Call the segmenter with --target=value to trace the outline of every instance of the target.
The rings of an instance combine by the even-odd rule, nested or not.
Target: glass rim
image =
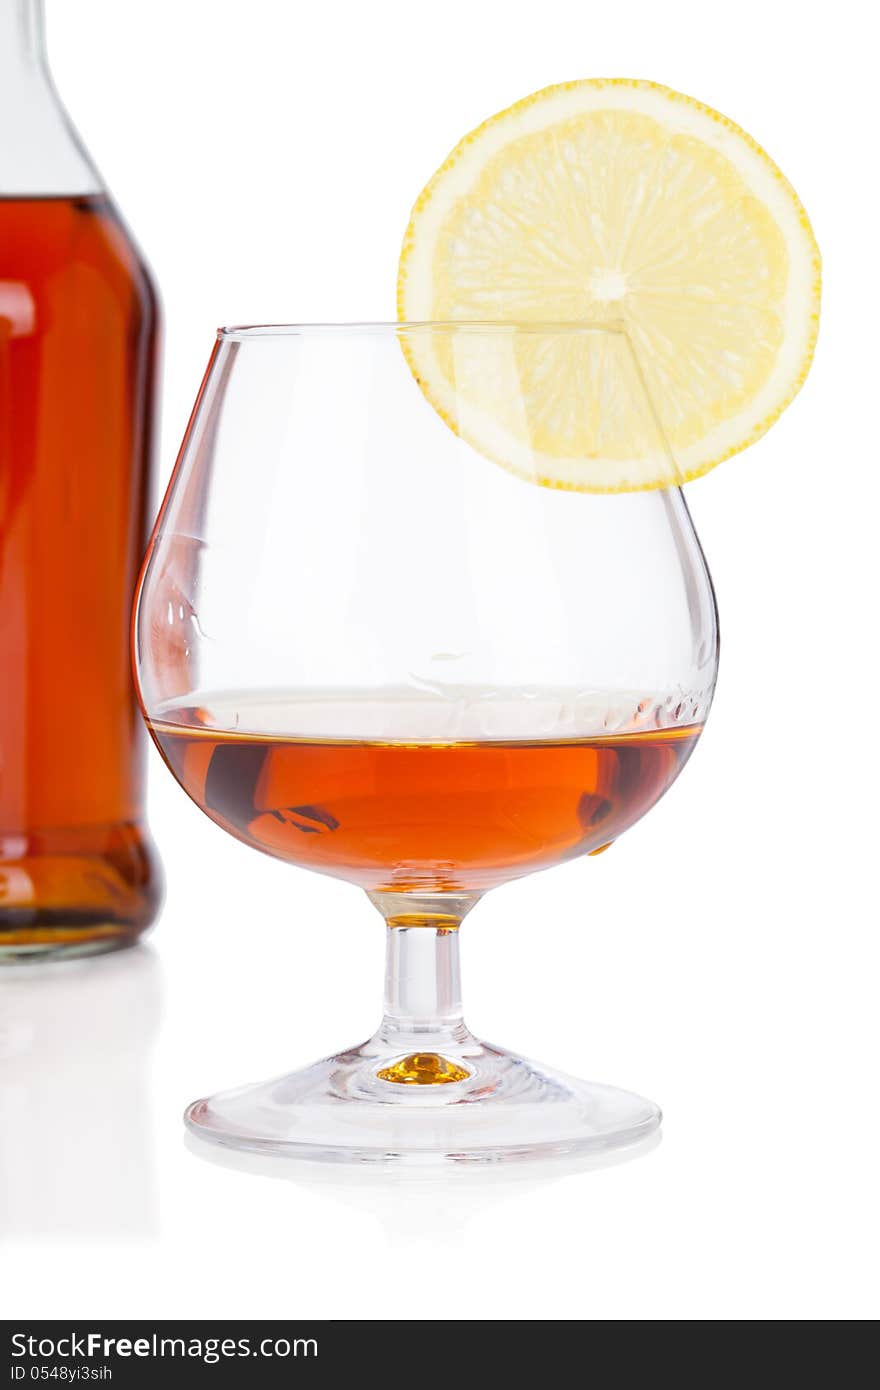
[[[431,320],[399,321],[354,321],[242,324],[222,326],[215,331],[219,341],[244,341],[263,338],[332,335],[389,336],[406,332],[532,334],[604,334],[627,335],[623,319],[600,321],[571,319],[551,321],[535,320]]]

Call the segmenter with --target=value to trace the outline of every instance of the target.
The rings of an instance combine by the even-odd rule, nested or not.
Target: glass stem
[[[464,1036],[461,998],[459,936],[458,927],[389,927],[387,933],[384,1011],[381,1032],[384,1041],[394,1046],[398,1038],[403,1048],[420,1048],[430,1040],[431,1047],[442,1047],[443,1040],[452,1041]]]
[[[384,1012],[377,1039],[394,1051],[441,1052],[445,1046],[459,1044],[470,1037],[462,1016],[459,943],[459,924],[479,895],[450,895],[418,896],[410,894],[374,893],[369,896],[385,918],[387,926]]]

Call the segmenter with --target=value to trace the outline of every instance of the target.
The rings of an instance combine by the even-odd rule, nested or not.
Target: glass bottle
[[[144,744],[130,676],[128,627],[131,599],[145,538],[160,314],[151,277],[58,100],[45,58],[42,0],[0,0],[0,672],[0,958],[83,953],[123,946],[154,920],[161,896],[161,871],[144,823]]]

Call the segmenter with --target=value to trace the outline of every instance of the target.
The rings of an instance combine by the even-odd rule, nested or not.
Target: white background
[[[208,1162],[185,1149],[179,1114],[187,1100],[218,1087],[268,1076],[365,1037],[377,1022],[383,925],[355,889],[262,859],[211,827],[161,768],[153,766],[151,821],[168,873],[167,907],[148,947],[114,958],[0,980],[7,1049],[0,1076],[5,1316],[262,1316],[625,1319],[865,1318],[876,1314],[877,1214],[876,618],[878,349],[875,56],[860,29],[866,7],[665,2],[589,5],[580,0],[444,0],[444,4],[273,0],[48,0],[50,52],[58,88],[159,277],[167,318],[160,477],[165,482],[219,322],[393,316],[397,252],[412,200],[457,139],[487,115],[547,83],[585,76],[640,76],[662,81],[713,104],[752,132],[789,175],[811,215],[825,258],[824,320],[815,365],[804,393],[764,440],[687,491],[718,591],[723,651],[717,701],[700,749],[669,797],[609,853],[496,891],[464,928],[465,997],[473,1030],[526,1053],[657,1098],[667,1114],[662,1145],[633,1162],[597,1171],[447,1177],[424,1186],[356,1171],[241,1170]]]

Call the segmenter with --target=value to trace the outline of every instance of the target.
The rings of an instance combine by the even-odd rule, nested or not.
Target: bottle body
[[[157,299],[148,273],[109,199],[96,187],[80,192],[6,192],[0,171],[0,774],[0,956],[76,953],[112,948],[133,939],[154,919],[161,896],[159,867],[144,824],[144,742],[130,675],[128,637],[130,606],[146,530],[158,331]]]

